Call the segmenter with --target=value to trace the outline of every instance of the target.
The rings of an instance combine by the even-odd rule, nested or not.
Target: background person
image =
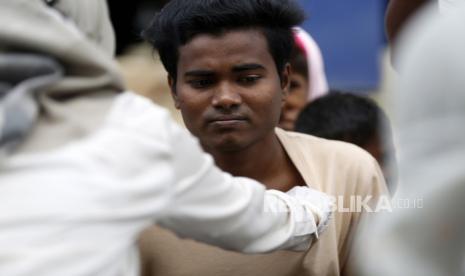
[[[286,99],[278,126],[283,129],[292,131],[294,129],[297,116],[307,103],[324,95],[328,92],[328,86],[325,74],[323,57],[317,44],[311,36],[306,31],[299,27],[293,28],[294,38],[294,46],[292,50],[290,61],[291,66],[291,70],[289,92]]]
[[[338,140],[354,144],[366,150],[377,160],[381,167],[391,193],[394,194],[397,179],[396,175],[395,152],[391,124],[389,119],[383,110],[372,100],[368,98],[348,93],[343,93],[336,91],[332,91],[327,95],[317,99],[306,106],[302,111],[297,119],[296,128],[297,132],[304,133],[327,139]]]

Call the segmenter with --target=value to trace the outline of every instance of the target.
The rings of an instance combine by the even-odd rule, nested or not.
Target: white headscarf
[[[308,32],[303,29],[299,27],[294,27],[294,37],[295,41],[300,49],[304,50],[307,61],[308,71],[309,89],[308,100],[311,101],[327,94],[329,89],[325,73],[324,63],[322,54],[320,49],[318,45]]]

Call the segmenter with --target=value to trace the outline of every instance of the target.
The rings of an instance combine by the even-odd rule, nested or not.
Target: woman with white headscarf
[[[118,69],[112,58],[114,41],[105,0],[69,0],[53,1],[31,0],[0,0],[0,261],[0,275],[138,275],[137,250],[134,243],[141,230],[155,222],[184,236],[227,248],[247,252],[264,252],[280,248],[305,249],[326,223],[329,216],[327,196],[301,187],[294,197],[275,191],[265,192],[265,188],[252,180],[232,177],[218,170],[210,157],[203,153],[195,140],[171,121],[166,111],[129,92],[125,92]],[[315,204],[320,199],[322,206]]]
[[[325,73],[323,58],[319,46],[309,33],[299,27],[294,27],[294,37],[295,45],[290,60],[292,71],[291,77],[291,82],[289,90],[289,95],[287,96],[285,105],[283,108],[279,124],[280,127],[286,130],[294,130],[295,122],[301,110],[305,107],[307,103],[328,93],[328,85]]]

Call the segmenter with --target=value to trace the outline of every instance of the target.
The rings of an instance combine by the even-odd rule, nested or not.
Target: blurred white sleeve
[[[465,70],[465,37],[462,30],[465,25],[465,1],[457,7],[456,14],[451,13],[446,16],[438,16],[433,5],[424,10],[408,27],[399,48],[399,70],[400,76],[398,88],[394,91],[400,155],[399,161],[400,183],[398,191],[393,199],[393,203],[401,203],[392,213],[380,214],[363,236],[360,264],[363,273],[357,274],[370,276],[413,275],[431,276],[448,275],[465,275],[465,245],[463,235],[465,231],[465,218],[463,214],[465,191],[465,175],[464,171],[465,155],[465,132],[463,127],[465,120],[465,79],[462,74]]]

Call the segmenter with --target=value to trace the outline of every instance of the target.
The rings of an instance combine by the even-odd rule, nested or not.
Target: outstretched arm
[[[261,253],[279,249],[306,250],[328,219],[330,210],[328,197],[324,194],[307,188],[301,189],[298,196],[291,196],[278,191],[266,191],[264,186],[248,178],[233,177],[217,168],[211,156],[203,152],[197,140],[171,120],[167,112],[139,96],[129,93],[120,97],[108,120],[110,127],[105,130],[112,133],[98,148],[105,148],[105,156],[110,156],[112,170],[106,170],[126,176],[130,191],[137,191],[137,209],[143,212],[140,216],[153,214],[152,218],[160,225],[173,231],[181,236],[191,238],[228,249],[251,253]]]

